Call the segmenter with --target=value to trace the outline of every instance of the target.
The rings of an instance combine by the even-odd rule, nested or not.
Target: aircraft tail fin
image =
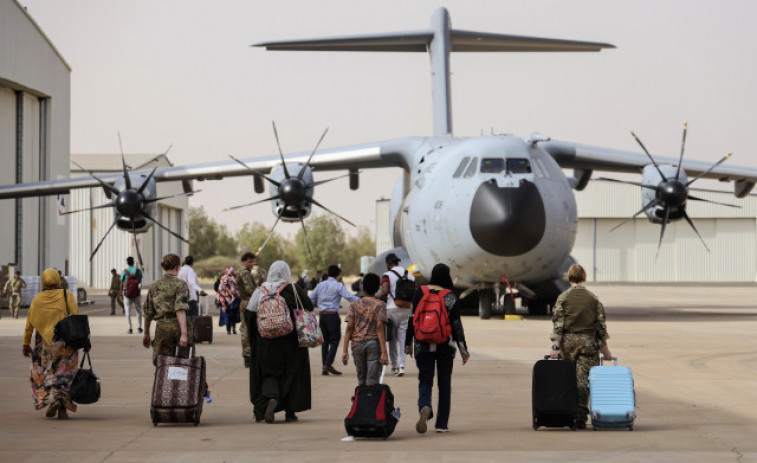
[[[431,27],[427,30],[298,40],[260,43],[252,45],[270,50],[324,51],[395,52],[429,52],[432,70],[434,134],[440,136],[452,134],[449,52],[594,52],[606,48],[614,48],[612,44],[488,33],[452,29],[448,11],[442,7],[436,10],[432,16]]]

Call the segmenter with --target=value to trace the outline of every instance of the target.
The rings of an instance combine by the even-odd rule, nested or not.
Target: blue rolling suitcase
[[[600,365],[592,368],[589,375],[590,399],[590,413],[593,430],[602,429],[618,429],[627,428],[632,431],[635,419],[635,397],[633,377],[630,368],[623,366],[617,366],[617,358],[613,356],[614,366],[603,366],[600,360]]]

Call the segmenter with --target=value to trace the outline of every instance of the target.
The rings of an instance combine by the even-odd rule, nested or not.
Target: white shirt
[[[402,266],[397,265],[390,270],[384,273],[382,277],[382,283],[388,278],[389,282],[389,294],[387,297],[387,309],[396,309],[397,307],[394,301],[394,296],[396,288],[396,284],[399,279],[399,277],[392,272],[396,272],[400,277],[404,275],[405,270]],[[412,273],[408,272],[407,275],[408,280],[415,281],[415,277]]]
[[[187,283],[189,287],[189,301],[197,301],[198,299],[197,293],[203,291],[199,285],[197,281],[197,277],[195,272],[191,266],[185,265],[180,268],[177,277]]]

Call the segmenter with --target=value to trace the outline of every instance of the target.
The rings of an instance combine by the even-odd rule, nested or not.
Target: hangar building
[[[640,188],[633,186],[598,180],[589,183],[584,191],[575,192],[578,211],[578,229],[572,255],[587,271],[588,281],[612,283],[711,283],[722,282],[757,283],[757,196],[751,195],[743,199],[735,198],[731,192],[697,191],[696,197],[742,206],[733,208],[688,200],[687,212],[708,246],[709,253],[690,226],[684,220],[669,223],[658,256],[657,251],[661,227],[648,221],[644,214],[614,231],[609,231],[642,208]],[[376,204],[376,255],[392,248],[389,230],[389,200],[378,200]]]
[[[0,172],[0,184],[9,184],[67,177],[70,151],[70,79],[71,68],[27,12],[16,0],[0,0],[0,159],[4,167]],[[57,203],[55,197],[0,200],[0,263],[17,263],[23,274],[38,275],[49,265],[65,269],[68,251],[68,226],[57,214]]]

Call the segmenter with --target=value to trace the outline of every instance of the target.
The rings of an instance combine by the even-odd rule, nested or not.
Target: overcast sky
[[[560,139],[614,148],[638,150],[628,131],[633,128],[652,152],[675,157],[679,154],[682,124],[688,119],[687,158],[714,162],[727,152],[735,151],[731,164],[757,167],[757,141],[753,136],[757,103],[756,2],[749,0],[701,1],[511,0],[474,1],[384,0],[380,1],[120,0],[20,0],[72,68],[71,153],[117,153],[117,132],[121,131],[125,152],[155,153],[174,143],[170,158],[176,165],[228,159],[228,155],[253,158],[277,153],[270,120],[276,120],[285,152],[311,149],[324,129],[331,127],[322,147],[335,147],[413,135],[432,135],[429,57],[419,53],[276,52],[248,46],[263,41],[426,29],[435,7],[448,7],[453,27],[467,30],[607,42],[619,48],[595,53],[536,54],[466,53],[452,54],[452,102],[454,135],[473,136],[492,131],[522,135],[535,131]],[[316,198],[339,213],[373,229],[375,198],[388,197],[399,170],[383,169],[362,175],[360,192],[350,192],[346,178],[316,189]],[[195,184],[203,192],[190,199],[191,206],[204,206],[210,215],[234,231],[247,221],[258,220],[272,226],[274,217],[266,204],[231,212],[221,212],[222,207],[256,200],[251,179],[231,179]],[[285,235],[298,231],[298,224],[278,227]],[[316,180],[337,175],[323,172]]]

